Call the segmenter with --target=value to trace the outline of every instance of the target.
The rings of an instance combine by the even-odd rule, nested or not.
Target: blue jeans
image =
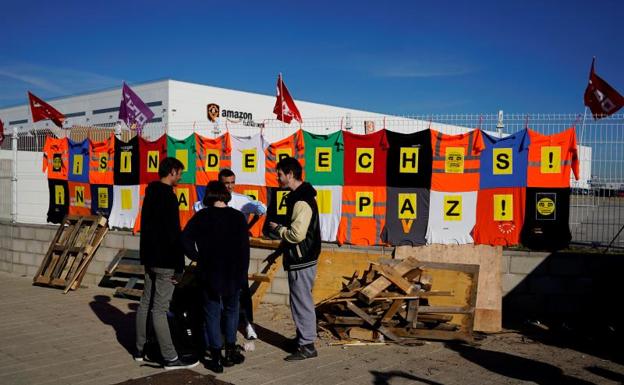
[[[239,300],[240,290],[237,290],[233,295],[227,296],[220,295],[204,290],[203,294],[204,300],[204,310],[206,337],[206,344],[208,348],[215,349],[221,349],[223,346],[221,325],[223,325],[223,332],[226,344],[235,344],[239,313]]]

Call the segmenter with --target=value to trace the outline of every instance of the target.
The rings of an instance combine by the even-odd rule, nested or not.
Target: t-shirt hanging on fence
[[[62,222],[63,218],[67,215],[69,206],[69,193],[68,182],[65,180],[48,179],[49,195],[49,208],[47,214],[47,222],[58,224]]]
[[[68,182],[69,196],[69,215],[77,215],[86,216],[91,215],[91,208],[92,202],[90,185],[87,183],[72,182]]]
[[[268,144],[260,133],[254,136],[242,137],[232,135],[230,136],[232,148],[232,170],[236,175],[236,182],[242,184],[264,186],[265,182],[266,161],[264,152],[268,146]]]
[[[342,131],[338,131],[329,135],[315,134],[309,132],[303,131],[305,150],[305,180],[315,186],[324,185],[329,185],[342,186],[344,183],[344,148],[343,135]]]
[[[89,183],[89,168],[90,144],[88,138],[80,142],[75,142],[69,139],[68,138],[69,152],[69,161],[68,180],[74,182]]]
[[[438,191],[475,191],[479,189],[479,184],[480,154],[484,147],[482,135],[480,130],[473,130],[463,134],[453,135],[448,135],[431,129],[432,151],[433,151],[432,164],[432,174],[431,189]]]
[[[431,185],[431,168],[432,164],[431,141],[431,131],[429,129],[408,134],[386,131],[387,139],[389,146],[387,161],[387,176],[386,185],[389,187],[415,187],[429,189]]]
[[[197,195],[196,190],[194,185],[183,184],[179,184],[174,188],[178,201],[180,225],[183,228],[194,214],[193,205],[197,200]]]
[[[160,163],[167,155],[167,140],[165,135],[164,135],[154,141],[149,141],[140,136],[139,139],[139,179],[140,184],[148,184],[153,181],[156,181],[160,179],[158,173]]]
[[[196,145],[195,132],[184,139],[177,139],[167,136],[167,149],[168,157],[175,157],[183,163],[184,167],[184,171],[181,179],[178,183],[187,184],[195,184],[196,170]]]
[[[473,233],[474,242],[477,244],[483,244],[507,246],[515,245],[520,242],[520,233],[524,222],[525,204],[525,198],[526,189],[522,187],[499,187],[501,188],[483,189],[478,191],[476,224]]]
[[[337,233],[341,218],[342,202],[342,186],[332,186],[322,185],[320,186],[314,186],[317,192],[316,199],[319,212],[319,217],[321,236],[322,241],[331,242],[336,242]]]
[[[43,157],[42,170],[45,174],[46,170],[48,179],[67,180],[68,178],[68,163],[69,159],[68,146],[68,142],[67,138],[55,138],[51,136],[47,136],[43,148]]]
[[[383,129],[374,133],[365,135],[360,135],[345,131],[343,133],[345,146],[344,171],[344,186],[385,186],[386,182],[386,167],[388,144],[386,137],[386,130]]]
[[[573,171],[576,179],[579,180],[579,164],[575,128],[573,127],[562,132],[551,135],[543,135],[529,129],[530,143],[528,157],[528,166],[527,187],[549,187],[562,188],[570,186],[570,171]]]
[[[111,134],[109,138],[100,142],[90,142],[89,182],[93,184],[97,184],[114,185],[114,170],[115,136]]]
[[[139,210],[139,185],[129,186],[121,186],[115,185],[113,188],[113,207],[109,219],[109,227],[113,227],[133,229]]]
[[[127,142],[124,142],[118,139],[115,140],[115,152],[114,157],[115,161],[114,168],[114,185],[138,185],[140,177],[139,144],[138,136],[135,136]]]
[[[382,234],[382,238],[385,242],[395,246],[406,245],[412,246],[426,244],[426,238],[425,237],[427,228],[429,211],[429,190],[424,188],[403,188],[387,187],[387,201],[386,222]]]
[[[526,204],[525,219],[521,234],[521,243],[525,246],[534,249],[554,250],[567,247],[571,239],[571,235],[569,226],[570,192],[570,188],[535,188],[527,187],[526,192]]]
[[[293,157],[298,160],[304,169],[304,176],[305,174],[304,140],[302,130],[298,130],[294,134],[274,143],[271,144],[265,149],[266,163],[265,182],[267,187],[279,187],[277,176],[277,164],[283,157]]]
[[[471,234],[476,221],[476,213],[477,191],[463,192],[442,192],[431,190],[430,195],[429,217],[428,221],[426,237],[428,244],[438,243],[443,244],[463,244],[474,243]]]
[[[113,201],[113,185],[106,185],[90,184],[91,196],[91,215],[102,215],[108,218],[112,209]]]
[[[196,184],[206,186],[209,181],[218,179],[218,174],[221,169],[226,168],[231,168],[231,151],[230,136],[228,132],[214,139],[209,139],[196,133],[196,147],[197,151],[196,170]]]
[[[143,184],[139,185],[139,208],[133,229],[133,233],[136,234],[140,232],[141,230],[141,216],[142,208],[145,196],[145,192],[148,185],[149,184]]]
[[[481,154],[480,161],[480,188],[515,187],[525,187],[527,180],[527,168],[530,139],[528,134],[528,130],[524,129],[504,138],[495,138],[482,131],[485,147]]]
[[[265,223],[268,203],[266,187],[260,186],[236,184],[234,188],[236,193],[241,194],[249,198],[253,202],[251,205],[229,204],[232,207],[238,209],[245,214],[248,220],[250,220],[252,216],[251,214],[258,211],[264,211],[265,215],[261,216],[259,220],[249,229],[250,234],[255,237],[259,237],[262,236],[262,230]],[[262,204],[263,210],[255,209],[255,207],[258,203]]]
[[[265,236],[274,239],[280,239],[268,226],[269,221],[282,225],[287,226],[288,222],[286,202],[286,198],[290,191],[291,190],[285,188],[267,187],[267,211],[265,220],[262,231]]]
[[[338,231],[337,238],[338,243],[342,244],[367,245],[373,245],[382,244],[381,233],[385,222],[386,210],[386,188],[378,186],[371,187],[355,186],[343,186],[343,192],[341,220]]]

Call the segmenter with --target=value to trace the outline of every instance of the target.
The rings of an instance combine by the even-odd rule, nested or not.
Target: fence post
[[[12,198],[11,219],[12,223],[17,223],[17,180],[18,182],[17,173],[18,149],[18,129],[15,125],[13,129],[12,140],[12,150],[13,154],[12,173],[11,181],[12,191]]]

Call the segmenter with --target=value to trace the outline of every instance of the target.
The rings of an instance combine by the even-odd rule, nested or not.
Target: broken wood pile
[[[463,307],[441,306],[429,306],[429,297],[451,297],[455,294],[451,291],[434,291],[432,279],[420,262],[413,257],[401,261],[394,260],[390,262],[372,263],[360,278],[356,272],[347,281],[340,292],[321,302],[316,306],[320,326],[330,331],[344,342],[351,342],[355,340],[378,341],[392,341],[398,343],[410,343],[417,339],[435,339],[472,341],[472,323],[474,315],[475,295],[471,301],[471,306]],[[469,327],[452,323],[453,314],[464,314],[472,318],[466,323]]]

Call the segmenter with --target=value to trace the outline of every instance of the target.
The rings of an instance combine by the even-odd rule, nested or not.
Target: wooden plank
[[[401,328],[392,328],[391,331],[395,333],[399,336],[403,338],[416,338],[436,340],[447,340],[445,341],[455,340],[469,342],[474,342],[472,335],[464,333],[460,331],[453,331],[429,329],[412,329],[408,330]]]
[[[143,275],[145,274],[144,267],[143,265],[137,264],[118,264],[114,272],[116,274],[120,273],[129,274]]]
[[[67,243],[67,247],[60,256],[52,272],[51,277],[53,279],[59,277],[62,270],[65,265],[66,260],[68,256],[69,249],[73,244],[80,231],[82,223],[82,218],[80,218],[74,226],[73,230],[68,239]]]
[[[118,287],[115,291],[115,296],[119,296],[124,298],[129,297],[135,297],[140,298],[142,295],[143,290],[137,289],[133,289]]]
[[[42,262],[33,278],[33,282],[36,282],[36,280],[42,273],[45,267],[47,266],[51,259],[55,249],[54,248],[56,243],[59,239],[64,230],[65,224],[65,218],[61,223],[57,230],[43,259]]]
[[[126,256],[127,249],[120,249],[108,266],[105,270],[105,275],[110,276],[112,275],[116,268],[124,257]]]
[[[410,300],[406,302],[408,303],[407,310],[406,320],[408,323],[408,329],[411,328],[416,328],[418,313],[419,308],[418,303],[419,305],[419,300],[417,299],[415,300]]]
[[[420,306],[420,312],[425,313],[433,313],[456,314],[474,314],[474,308],[467,307],[445,306]]]
[[[250,240],[250,247],[256,248],[271,249],[278,249],[281,242],[280,240],[272,240],[254,237],[250,237],[249,242]]]
[[[281,265],[282,258],[282,254],[277,252],[270,255],[266,260],[266,264],[261,272],[261,274],[265,275],[270,280],[264,281],[254,282],[250,288],[252,295],[252,307],[255,312],[265,294],[269,288],[272,280],[277,272]]]
[[[346,302],[347,308],[353,312],[369,324],[369,325],[377,330],[393,341],[400,341],[401,339],[397,336],[394,333],[384,326],[380,325],[376,325],[376,320],[371,317],[364,311],[351,302]]]
[[[394,284],[406,294],[411,294],[414,289],[414,285],[405,279],[393,268],[389,266],[377,265],[373,267]]]
[[[248,280],[259,282],[270,282],[271,280],[266,274],[262,274],[255,273],[251,274],[248,274]]]
[[[358,297],[366,303],[370,304],[375,297],[393,283],[385,277],[379,277],[370,284],[360,291]],[[418,267],[419,263],[416,259],[411,257],[402,261],[394,266],[396,273],[402,276],[408,273],[409,271]]]
[[[382,323],[390,321],[395,315],[402,307],[404,301],[402,300],[395,299],[392,304],[386,312],[381,319]]]

